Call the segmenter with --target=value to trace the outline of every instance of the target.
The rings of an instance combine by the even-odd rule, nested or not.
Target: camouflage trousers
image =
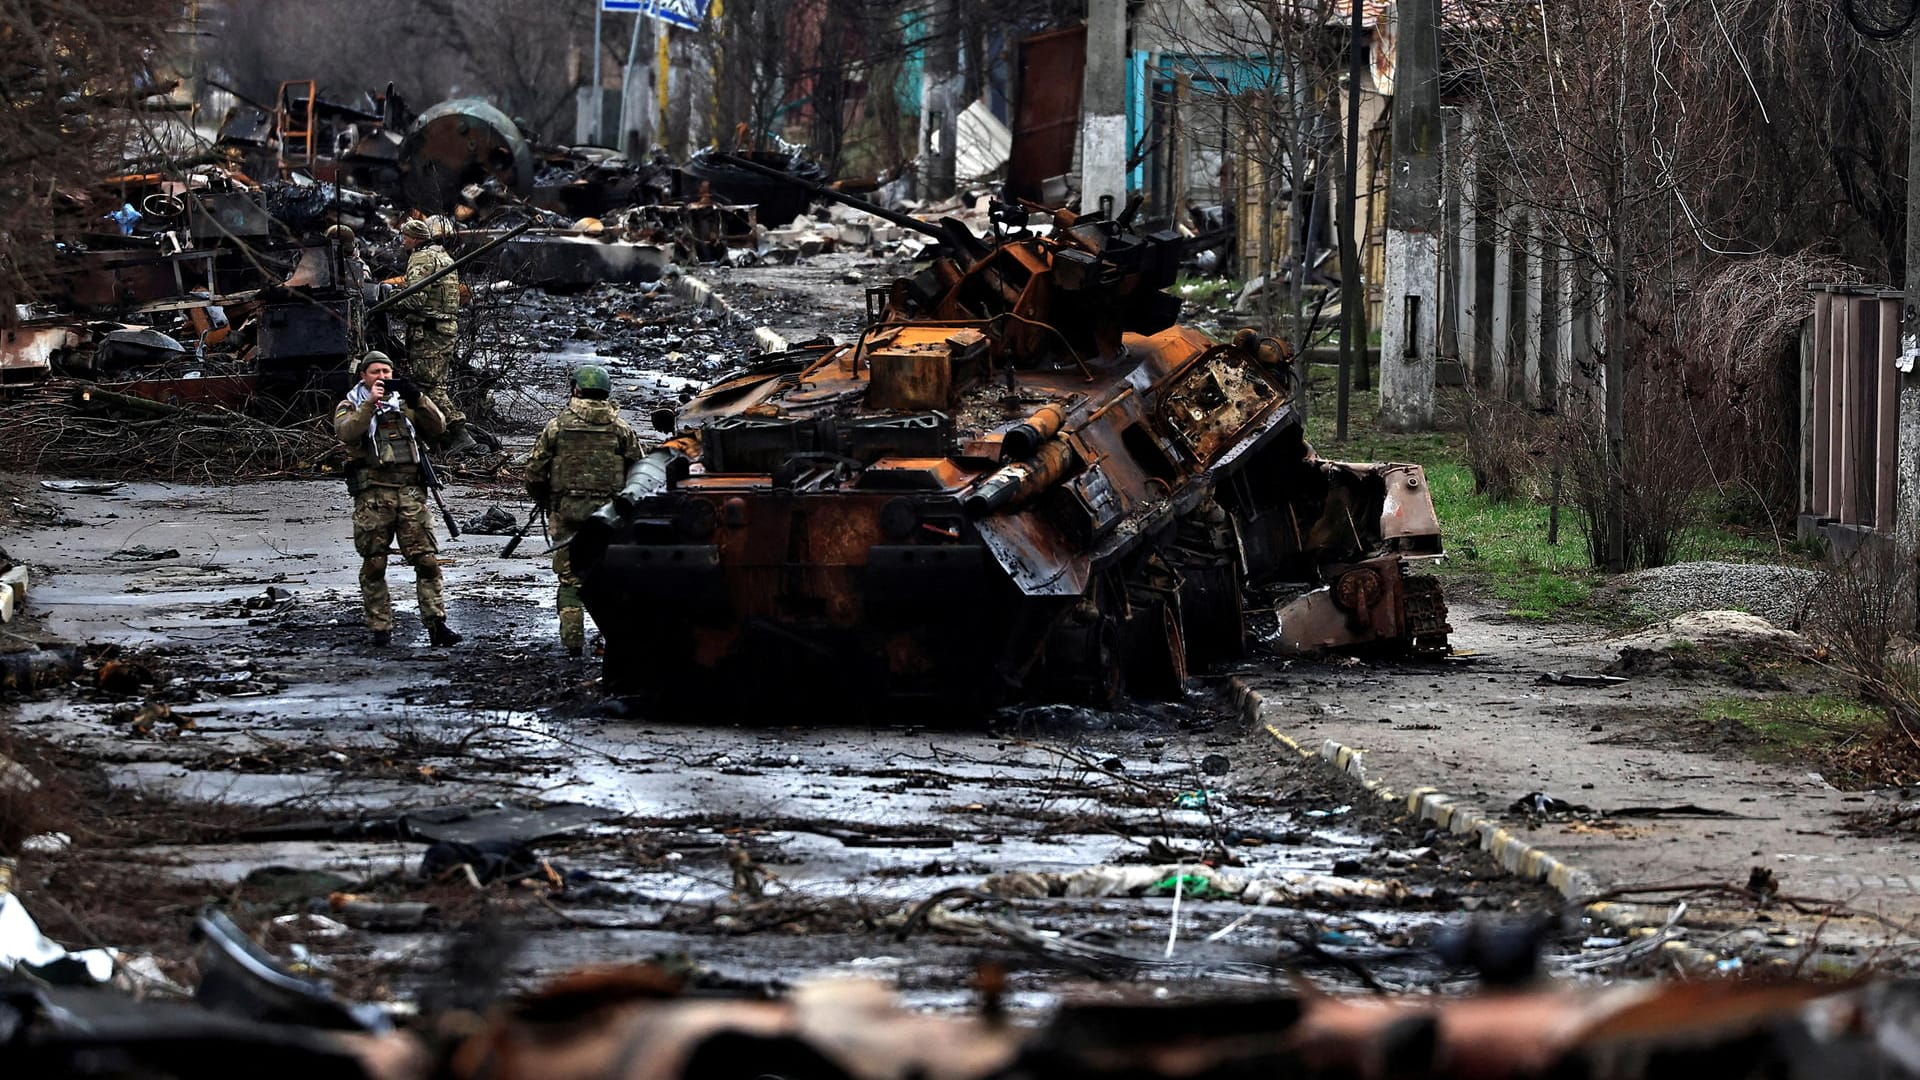
[[[569,547],[563,544],[552,553],[552,565],[558,580],[556,603],[562,646],[569,650],[585,648],[585,612],[579,590],[582,581],[573,570]],[[550,532],[554,542],[571,537],[580,529],[585,519],[567,516],[551,516],[550,521]]]
[[[457,323],[450,320],[429,322],[409,321],[407,325],[407,342],[409,375],[437,406],[449,424],[465,420],[465,415],[455,406],[450,392],[452,371],[457,345]]]
[[[366,625],[370,630],[384,631],[392,629],[391,597],[385,578],[390,543],[397,539],[402,557],[415,568],[417,601],[423,623],[445,619],[441,569],[437,560],[437,542],[431,527],[424,489],[417,486],[401,487],[367,486],[356,496],[352,519],[355,548],[363,558],[359,576]]]

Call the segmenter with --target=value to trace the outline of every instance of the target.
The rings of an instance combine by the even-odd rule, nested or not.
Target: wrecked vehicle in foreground
[[[917,275],[868,291],[868,323],[852,344],[815,343],[757,359],[688,401],[671,420],[672,435],[631,471],[626,487],[571,543],[587,606],[606,637],[605,680],[613,688],[666,693],[826,691],[967,705],[1048,697],[1107,703],[1124,694],[1171,696],[1196,669],[1246,652],[1249,607],[1273,608],[1280,624],[1269,644],[1283,651],[1444,652],[1449,628],[1437,581],[1409,574],[1409,559],[1439,555],[1438,527],[1420,466],[1325,462],[1306,443],[1290,349],[1245,329],[1225,343],[1176,322],[1177,235],[1133,233],[1129,217],[1053,212],[1045,235],[1027,229],[1028,212],[999,208],[995,237],[980,240],[952,219],[934,225],[822,191],[943,241],[945,252]]]

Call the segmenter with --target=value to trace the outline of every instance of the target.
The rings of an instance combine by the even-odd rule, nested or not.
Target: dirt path
[[[1304,666],[1252,676],[1248,682],[1263,697],[1260,720],[1309,749],[1331,740],[1360,752],[1364,774],[1403,795],[1424,789],[1492,818],[1522,842],[1567,860],[1592,878],[1575,892],[1700,882],[1744,886],[1755,867],[1773,873],[1782,895],[1847,905],[1859,917],[1828,920],[1736,895],[1690,895],[1694,944],[1728,953],[1748,951],[1797,962],[1811,941],[1840,964],[1861,960],[1903,965],[1913,935],[1884,923],[1920,925],[1920,864],[1910,846],[1854,835],[1843,818],[1890,796],[1838,791],[1808,769],[1762,764],[1722,747],[1690,720],[1704,700],[1754,693],[1721,681],[1647,672],[1610,686],[1543,685],[1546,672],[1594,674],[1618,658],[1619,648],[1598,631],[1500,620],[1482,607],[1456,605],[1451,617],[1458,656],[1442,664],[1407,666]],[[1537,814],[1512,810],[1514,802],[1536,791],[1592,810]],[[1621,809],[1690,807],[1699,810],[1638,817]],[[1684,894],[1641,893],[1634,899],[1671,900]]]

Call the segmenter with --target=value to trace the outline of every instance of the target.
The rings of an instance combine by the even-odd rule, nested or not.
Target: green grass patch
[[[1243,285],[1239,281],[1212,277],[1196,277],[1183,275],[1178,278],[1170,291],[1173,295],[1199,306],[1216,307],[1229,306]]]
[[[1578,513],[1570,504],[1561,506],[1557,543],[1549,543],[1552,509],[1544,497],[1498,501],[1475,493],[1465,434],[1457,429],[1415,434],[1391,434],[1378,429],[1378,389],[1351,392],[1347,440],[1336,441],[1336,369],[1330,364],[1314,364],[1309,391],[1308,437],[1322,457],[1336,460],[1413,462],[1425,466],[1448,558],[1432,567],[1438,575],[1468,583],[1500,601],[1512,616],[1547,620],[1592,619],[1615,621],[1619,614],[1595,606],[1595,590],[1606,576],[1592,569]],[[1690,528],[1678,544],[1677,559],[1743,562],[1804,562],[1805,554],[1783,548],[1779,538],[1713,525]],[[1460,390],[1442,390],[1441,415],[1458,415],[1465,403]]]
[[[1830,751],[1854,740],[1880,732],[1886,724],[1883,712],[1854,698],[1833,694],[1818,694],[1751,698],[1725,698],[1706,702],[1699,708],[1699,718],[1718,724],[1735,724],[1756,739],[1755,756],[1763,760],[1798,760],[1808,752]]]

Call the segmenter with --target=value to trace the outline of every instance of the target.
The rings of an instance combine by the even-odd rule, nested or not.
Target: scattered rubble
[[[1823,577],[1817,572],[1802,568],[1764,564],[1699,562],[1681,563],[1622,575],[1606,587],[1608,592],[1616,595],[1632,608],[1660,619],[1692,612],[1744,611],[1783,629],[1798,628],[1806,601]]]

